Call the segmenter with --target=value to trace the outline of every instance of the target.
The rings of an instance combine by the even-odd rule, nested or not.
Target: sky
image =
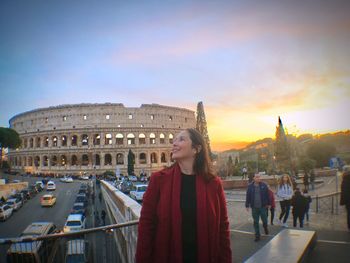
[[[204,1],[101,1],[83,0],[67,1],[1,0],[0,5],[0,126],[8,126],[8,120],[16,114],[33,109],[64,104],[85,103],[122,103],[128,107],[138,107],[142,104],[156,103],[164,105],[182,107],[195,110],[198,102],[203,101],[206,114],[211,145],[214,150],[223,150],[242,146],[249,142],[266,137],[273,137],[279,115],[290,133],[296,134],[309,133],[318,134],[350,129],[350,1],[248,1]]]

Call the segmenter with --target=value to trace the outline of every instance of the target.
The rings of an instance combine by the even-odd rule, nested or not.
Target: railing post
[[[316,195],[316,213],[318,213],[318,206],[319,200],[318,195]]]
[[[331,209],[331,213],[334,214],[334,197],[332,194],[331,201],[332,202]]]

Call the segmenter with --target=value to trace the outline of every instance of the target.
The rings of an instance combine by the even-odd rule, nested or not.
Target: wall
[[[107,182],[101,180],[101,190],[105,201],[109,216],[111,219],[113,224],[126,222],[134,220],[138,220],[140,216],[141,205],[126,195],[121,192]],[[123,263],[135,262],[135,258],[137,239],[137,225],[134,226],[121,228],[116,230],[114,234],[120,255]]]
[[[23,189],[28,187],[28,182],[19,182],[21,183],[17,183],[1,184],[0,187],[0,199],[2,196],[6,199],[9,196],[15,191],[20,191]]]

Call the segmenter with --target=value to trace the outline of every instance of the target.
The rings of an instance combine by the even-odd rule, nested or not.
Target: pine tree
[[[290,165],[291,161],[290,151],[287,139],[281,118],[279,116],[278,121],[278,125],[276,128],[276,132],[275,137],[276,135],[275,148],[275,156],[276,164],[278,169],[283,172],[287,172],[291,169]]]
[[[212,160],[212,155],[211,150],[209,137],[207,128],[207,124],[204,109],[203,102],[199,102],[197,105],[197,119],[196,128],[203,137],[204,140],[207,146],[209,156]]]

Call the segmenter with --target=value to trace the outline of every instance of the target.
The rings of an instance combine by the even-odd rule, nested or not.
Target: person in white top
[[[291,199],[293,195],[293,191],[292,182],[289,176],[290,175],[284,174],[280,179],[278,185],[277,192],[277,196],[280,200],[281,212],[279,218],[280,221],[284,227],[288,227],[287,223],[286,223],[288,218],[291,204]],[[283,217],[283,222],[281,222],[281,221]]]

